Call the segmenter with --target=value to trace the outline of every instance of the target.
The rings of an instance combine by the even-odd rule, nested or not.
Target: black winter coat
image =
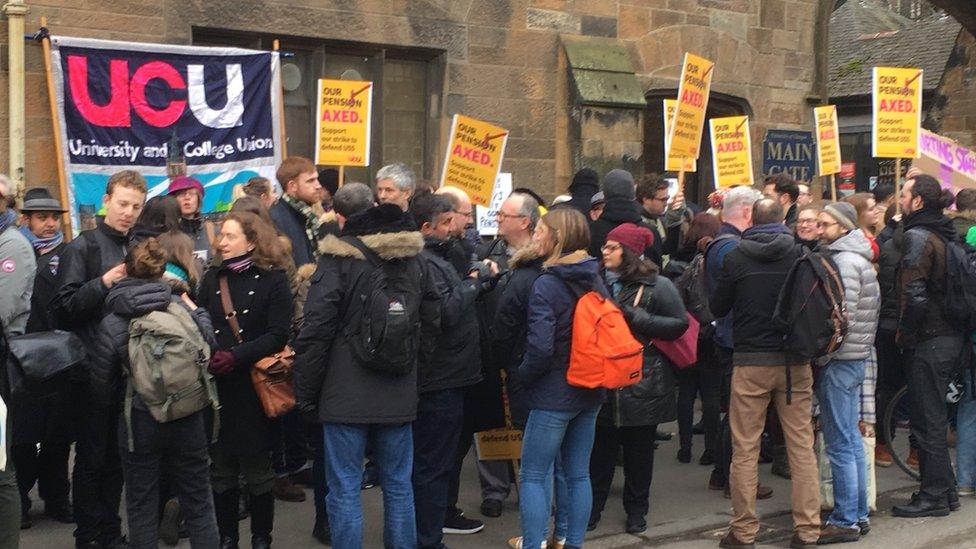
[[[598,219],[590,223],[590,245],[588,251],[590,256],[597,258],[602,258],[602,247],[606,242],[608,234],[619,225],[626,223],[632,223],[646,227],[654,233],[655,237],[653,245],[645,251],[644,255],[658,265],[661,265],[663,242],[659,236],[656,227],[650,226],[643,222],[641,215],[641,208],[635,201],[624,199],[615,198],[607,201],[604,211]]]
[[[304,312],[304,323],[295,344],[296,357],[294,371],[296,397],[301,409],[309,409],[308,404],[318,408],[318,421],[357,424],[398,424],[411,422],[416,418],[417,398],[417,367],[404,376],[393,376],[367,369],[358,364],[350,351],[347,336],[343,328],[349,320],[362,318],[362,300],[355,299],[373,268],[359,249],[334,236],[327,236],[320,245],[321,258],[312,279]],[[413,321],[421,326],[421,346],[431,347],[440,325],[440,298],[427,271],[426,262],[417,257],[424,245],[419,231],[362,235],[358,238],[381,258],[396,264],[386,267],[405,270],[409,280],[416,280],[415,292],[404,297],[404,304]]]
[[[118,412],[124,401],[124,376],[129,366],[128,346],[130,333],[129,328],[131,320],[145,315],[153,311],[165,310],[171,302],[179,303],[187,308],[204,338],[212,346],[216,344],[209,313],[202,306],[192,311],[185,306],[179,296],[173,293],[170,286],[162,282],[127,278],[114,285],[107,298],[105,308],[108,314],[100,323],[94,345],[91,368],[91,390],[94,401],[98,407]],[[147,410],[145,405],[136,394],[132,406]]]
[[[461,278],[449,260],[451,241],[440,242],[428,239],[420,255],[425,261],[433,285],[440,297],[440,334],[436,339],[436,345],[430,353],[422,352],[419,361],[418,390],[420,394],[438,390],[469,387],[482,380],[478,320],[474,303],[481,287],[477,280],[467,277]]]
[[[530,246],[516,252],[509,261],[510,272],[504,279],[504,284],[497,308],[489,329],[490,356],[495,365],[493,369],[506,372],[506,386],[512,420],[515,425],[522,425],[526,423],[529,410],[523,385],[518,378],[518,367],[523,358],[527,328],[527,316],[528,304],[533,284],[542,272],[543,259],[536,249]]]
[[[309,241],[306,231],[306,221],[304,215],[295,209],[284,200],[278,200],[269,210],[269,214],[279,232],[290,240],[292,247],[292,256],[296,267],[315,262],[315,251],[313,247],[318,244]]]
[[[123,262],[129,245],[129,237],[111,228],[103,222],[99,222],[96,228],[85,232],[64,247],[60,260],[60,286],[49,305],[50,317],[58,328],[72,331],[80,337],[90,352],[95,339],[95,333],[103,315],[103,305],[109,290],[102,282],[101,276],[109,270]]]
[[[892,230],[888,239],[881,244],[878,265],[878,281],[881,294],[881,302],[878,327],[880,331],[896,332],[898,325],[899,315],[898,270],[901,259],[901,251],[904,239],[904,231],[902,226],[898,225]]]
[[[233,371],[215,378],[221,405],[219,444],[224,450],[236,455],[251,454],[270,450],[272,422],[266,417],[252,384],[250,370],[255,362],[282,349],[288,340],[292,309],[292,296],[286,274],[280,270],[266,270],[253,265],[238,274],[223,267],[212,268],[205,273],[198,294],[198,305],[208,311],[212,319],[218,349],[231,351],[236,359]],[[218,276],[227,276],[232,300],[242,332],[243,343],[238,343],[225,317],[219,293]]]
[[[745,231],[738,246],[725,255],[716,286],[709,298],[710,309],[716,317],[723,317],[734,310],[732,335],[734,350],[734,365],[784,365],[786,360],[783,344],[785,334],[772,320],[781,287],[797,259],[801,256],[802,250],[784,224],[767,224],[751,227]]]
[[[31,312],[25,333],[33,333],[43,331],[53,330],[56,322],[50,317],[49,305],[58,290],[61,278],[62,258],[66,244],[62,243],[53,249],[42,255],[36,254],[37,268],[31,300]]]
[[[676,419],[675,369],[667,358],[650,343],[651,339],[673,340],[681,336],[688,327],[686,309],[677,290],[671,281],[663,276],[652,275],[624,284],[614,297],[623,311],[629,327],[636,338],[644,344],[642,381],[634,385],[607,392],[607,397],[598,417],[598,423],[619,427],[646,426],[669,422]],[[642,286],[643,292],[636,306],[633,305]]]

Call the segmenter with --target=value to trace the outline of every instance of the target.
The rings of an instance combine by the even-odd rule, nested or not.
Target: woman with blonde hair
[[[607,291],[600,278],[598,260],[587,254],[590,236],[587,220],[578,210],[565,208],[551,211],[542,217],[535,230],[533,240],[545,258],[543,272],[533,284],[528,303],[525,352],[517,374],[523,385],[529,412],[524,435],[520,476],[522,489],[520,501],[523,547],[537,549],[546,537],[550,513],[551,481],[546,483],[558,455],[566,478],[568,524],[565,548],[578,548],[582,546],[592,501],[589,473],[590,452],[593,445],[596,417],[605,396],[604,389],[586,389],[569,385],[566,379],[572,336],[573,315],[578,296],[593,289],[607,296]]]

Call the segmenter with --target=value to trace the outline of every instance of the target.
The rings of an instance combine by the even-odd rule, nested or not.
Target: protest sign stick
[[[835,178],[835,174],[830,174],[831,198],[833,202],[837,202],[837,191]]]
[[[340,188],[343,186],[344,180],[344,166],[340,165],[338,169],[338,185]]]
[[[896,158],[895,175],[895,180],[896,214],[900,215],[901,213],[900,190],[901,192],[901,158]]]
[[[42,45],[51,118],[53,129],[56,162],[59,185],[59,193],[62,206],[70,210],[71,207],[68,197],[66,175],[63,160],[63,145],[61,139],[61,134],[58,122],[56,93],[52,75],[51,46],[49,36],[45,35],[42,39]],[[65,241],[71,241],[73,234],[71,223],[72,217],[69,210],[69,215],[63,215],[61,220]],[[47,22],[45,17],[41,16],[40,21],[41,28],[46,28]]]
[[[273,39],[273,51],[279,54],[279,86],[277,91],[278,99],[279,120],[281,141],[280,147],[282,159],[287,158],[287,147],[286,130],[284,106],[283,93],[283,79],[280,75],[281,67],[281,60],[279,48],[280,47],[280,43],[278,39]]]

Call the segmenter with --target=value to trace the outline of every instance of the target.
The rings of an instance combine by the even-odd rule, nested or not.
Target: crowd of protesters
[[[34,484],[50,519],[75,525],[75,547],[97,549],[174,545],[185,536],[193,547],[230,549],[240,546],[239,520],[249,515],[251,547],[272,546],[276,501],[303,501],[313,487],[316,514],[310,531],[317,542],[343,549],[363,546],[364,521],[360,490],[381,486],[386,547],[444,548],[446,535],[476,534],[486,526],[457,505],[463,465],[478,432],[506,427],[524,430],[519,468],[508,461],[477,461],[483,517],[497,518],[518,482],[522,531],[508,542],[512,548],[578,548],[601,520],[618,463],[622,458],[624,527],[632,535],[647,532],[658,425],[678,420],[678,462],[692,462],[694,433],[705,433],[698,463],[714,467],[707,487],[730,498],[734,514],[721,547],[752,547],[759,530],[755,501],[773,495],[758,479],[758,463],[773,462],[773,472],[792,480],[793,547],[859,540],[870,531],[869,462],[890,466],[892,432],[880,432],[874,455],[866,454],[863,437],[873,437],[879,413],[906,382],[911,399],[911,462],[921,470],[921,489],[892,513],[902,517],[946,516],[976,490],[976,399],[958,405],[956,472],[948,455],[946,391],[973,341],[948,314],[954,247],[976,243],[976,191],[945,192],[931,176],[912,171],[898,196],[884,187],[835,202],[814,200],[809,187],[781,173],[765,179],[761,191],[740,186],[715,192],[703,210],[661,176],[581,170],[551,209],[529,188],[515,189],[497,208],[497,238],[485,242],[476,234],[472,201],[460,188],[425,189],[408,166],[398,163],[378,169],[375,185],[339,181],[335,170],[320,171],[305,157],[287,157],[276,172],[277,185],[259,176],[244,185],[229,212],[212,220],[201,214],[205,186],[191,176],[174,177],[164,195],[147,200],[147,183],[137,171],[121,170],[109,178],[99,224],[66,244],[60,223],[67,210],[42,187],[28,190],[17,213],[6,180],[0,180],[0,315],[7,337],[64,330],[74,333],[90,358],[44,397],[11,400],[7,466],[0,475],[0,547],[16,547],[19,528],[31,528]],[[621,388],[585,388],[568,382],[577,302],[591,291],[614,303],[642,349],[640,382]],[[786,327],[775,321],[783,287],[802,261],[823,261],[843,287],[844,339],[823,356],[802,356],[787,346]],[[200,367],[193,386],[212,403],[172,418],[178,399],[161,403],[139,390],[146,326],[169,327],[169,340],[197,353],[183,368]],[[293,350],[293,409],[273,415],[254,382],[256,364]],[[831,513],[823,523],[815,431],[820,431],[832,479]],[[683,365],[666,349],[690,333],[696,359]],[[128,527],[124,536],[119,506],[124,492]],[[162,345],[152,350],[160,364],[168,359]],[[702,422],[693,422],[699,396]]]

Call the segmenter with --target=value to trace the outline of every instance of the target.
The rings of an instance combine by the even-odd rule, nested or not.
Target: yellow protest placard
[[[753,171],[748,116],[735,116],[715,119],[710,119],[710,127],[713,167],[716,188],[723,188],[735,185],[753,185]]]
[[[493,188],[501,166],[508,135],[507,130],[482,121],[461,115],[454,114],[440,186],[450,185],[464,190],[475,205],[488,206],[491,200]]]
[[[920,155],[919,141],[922,105],[922,70],[913,68],[873,67],[873,133],[872,146],[873,156],[881,158],[916,158]]]
[[[841,157],[839,139],[839,130],[836,105],[827,105],[814,108],[816,129],[817,147],[818,174],[822,176],[838,173],[841,169]]]
[[[670,133],[675,111],[677,107],[677,100],[671,99],[663,99],[664,134],[665,166],[665,171],[675,171],[696,172],[696,162],[694,158],[686,157],[680,157],[670,153]]]
[[[676,109],[669,139],[670,148],[668,153],[679,157],[698,158],[706,111],[714,63],[708,60],[687,52],[684,57]]]
[[[364,81],[336,80],[319,79],[318,84],[316,127],[315,165],[347,166],[368,166],[370,147],[370,120],[372,93],[372,83]]]
[[[521,459],[523,432],[517,429],[505,428],[479,432],[475,434],[475,443],[478,459],[483,461],[494,460],[501,460],[508,461]]]

